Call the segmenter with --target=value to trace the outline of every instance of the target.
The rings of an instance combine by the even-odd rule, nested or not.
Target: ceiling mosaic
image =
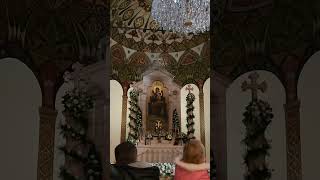
[[[152,18],[150,13],[152,1],[150,0],[113,0],[111,6],[111,22],[112,26],[111,37],[122,45],[129,48],[139,51],[160,53],[161,52],[173,52],[182,51],[199,45],[209,40],[209,34],[207,33],[199,35],[195,35],[191,34],[189,35],[179,34],[161,30],[154,19]]]
[[[161,62],[163,68],[175,76],[175,82],[183,86],[184,85],[189,83],[193,83],[201,87],[203,82],[210,76],[210,51],[209,42],[203,43],[193,48],[184,51],[168,53],[168,52],[157,53],[136,51],[136,50],[125,47],[113,40],[111,40],[111,44],[112,76],[113,79],[118,80],[121,84],[125,84],[129,81],[138,81],[142,79],[141,75],[154,63]]]

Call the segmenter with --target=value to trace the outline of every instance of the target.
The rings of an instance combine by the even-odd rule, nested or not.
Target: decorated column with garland
[[[244,157],[244,161],[247,168],[245,176],[245,180],[267,180],[271,178],[271,170],[267,167],[266,158],[269,154],[269,150],[271,147],[265,135],[266,130],[270,124],[273,118],[272,109],[268,103],[268,102],[258,99],[258,89],[265,93],[267,86],[266,81],[260,84],[256,83],[259,76],[256,72],[249,75],[249,79],[251,80],[251,84],[249,84],[245,81],[242,85],[242,91],[251,90],[252,96],[252,100],[246,108],[244,115],[244,119],[242,121],[246,128],[246,135],[243,141],[247,148],[246,153]]]
[[[194,107],[193,103],[195,100],[195,96],[191,91],[194,89],[189,84],[186,88],[189,92],[186,98],[187,104],[186,106],[187,110],[186,109],[187,117],[187,138],[190,139],[195,139],[194,132],[195,132],[194,125],[195,124],[194,121],[195,116],[193,112],[194,111]]]
[[[129,103],[130,105],[129,112],[130,110],[129,119],[130,119],[129,124],[129,128],[130,128],[127,140],[128,141],[134,144],[137,144],[139,139],[140,133],[139,134],[141,127],[142,129],[142,112],[139,106],[138,105],[138,101],[139,93],[137,89],[133,89],[130,93],[130,99]]]
[[[88,94],[86,88],[81,85],[87,84],[77,77],[73,79],[71,79],[75,85],[75,87],[64,95],[62,103],[64,106],[64,114],[66,118],[66,123],[62,124],[61,127],[62,133],[66,139],[66,145],[59,148],[64,154],[66,159],[65,164],[61,169],[60,174],[61,179],[66,180],[102,180],[102,168],[101,159],[97,151],[94,143],[89,139],[87,134],[88,130],[89,112],[93,107],[94,100],[92,96]]]
[[[180,129],[180,125],[179,116],[176,109],[174,109],[173,114],[172,120],[173,126],[173,130],[175,134],[181,131]]]

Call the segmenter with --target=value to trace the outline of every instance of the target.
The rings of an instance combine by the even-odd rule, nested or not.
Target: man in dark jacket
[[[151,166],[149,163],[137,161],[137,149],[134,144],[127,142],[126,142],[119,144],[115,149],[116,165],[111,165],[111,179],[114,180],[159,180],[160,172],[158,168],[156,167]]]

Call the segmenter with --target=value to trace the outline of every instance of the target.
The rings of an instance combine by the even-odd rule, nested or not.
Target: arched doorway
[[[1,170],[0,179],[9,179],[13,180],[30,179],[37,179],[38,142],[39,140],[39,109],[42,99],[41,90],[38,82],[32,71],[27,66],[17,59],[10,58],[0,59],[0,82],[1,86],[0,91],[0,113],[1,117],[0,126],[0,142],[1,140],[0,157],[1,160],[0,165]]]
[[[315,138],[320,137],[320,130],[319,132],[320,122],[319,120],[320,116],[319,112],[320,90],[320,83],[316,80],[320,75],[319,66],[320,68],[320,52],[317,52],[309,59],[303,68],[299,78],[298,85],[298,96],[301,102],[300,109],[301,147],[302,171],[302,180],[319,179],[319,173],[318,166],[316,166],[320,160],[320,144]]]
[[[285,91],[283,86],[279,79],[273,74],[267,71],[256,71],[259,75],[258,83],[265,81],[268,87],[265,93],[258,92],[259,98],[267,102],[271,105],[274,116],[271,124],[266,132],[266,137],[271,140],[270,145],[271,143],[270,155],[267,159],[267,163],[269,163],[269,169],[273,170],[271,179],[276,180],[287,180],[286,171],[286,153],[285,114],[283,105],[285,104]],[[251,100],[251,91],[247,91],[243,92],[241,88],[243,82],[247,80],[249,84],[248,75],[254,72],[249,72],[242,75],[232,82],[227,91],[227,95],[226,99],[227,105],[226,115],[227,123],[227,148],[228,180],[237,180],[244,175],[245,171],[243,156],[245,152],[245,147],[241,143],[245,136],[245,128],[242,122],[245,109]]]

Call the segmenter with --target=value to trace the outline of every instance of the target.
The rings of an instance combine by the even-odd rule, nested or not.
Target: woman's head
[[[187,144],[185,144],[183,152],[183,156],[182,161],[187,162],[185,163],[199,164],[203,163],[205,160],[205,150],[203,144],[198,140],[191,139]]]

